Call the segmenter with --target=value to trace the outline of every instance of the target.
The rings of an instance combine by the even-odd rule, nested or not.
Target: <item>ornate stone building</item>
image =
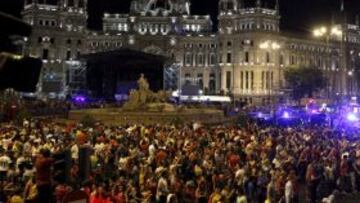
[[[195,83],[208,92],[214,94],[232,94],[236,99],[251,102],[266,102],[272,97],[277,96],[285,89],[285,83],[283,73],[285,67],[296,67],[302,65],[313,65],[324,70],[330,82],[327,91],[329,95],[340,94],[354,94],[356,90],[356,82],[352,77],[356,57],[360,57],[360,30],[359,25],[338,24],[337,30],[342,30],[342,37],[329,36],[328,40],[318,39],[311,36],[298,36],[280,31],[280,17],[278,0],[273,8],[264,8],[261,1],[257,0],[254,7],[245,7],[242,0],[219,0],[218,31],[213,32],[213,24],[209,15],[195,15],[190,13],[190,0],[132,0],[129,14],[104,14],[102,31],[89,31],[86,27],[87,12],[86,10],[87,0],[26,0],[23,15],[24,20],[34,26],[33,36],[29,40],[29,53],[44,59],[45,65],[38,91],[47,92],[66,93],[71,64],[76,64],[77,55],[85,53],[93,53],[122,48],[129,48],[155,54],[165,55],[172,58],[181,68],[181,82],[186,83]]]

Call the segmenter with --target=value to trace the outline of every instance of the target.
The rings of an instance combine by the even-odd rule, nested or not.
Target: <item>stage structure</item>
[[[131,89],[137,89],[137,81],[141,74],[144,74],[149,81],[150,89],[154,91],[165,90],[177,90],[178,76],[180,68],[179,65],[170,58],[158,55],[149,54],[144,52],[127,49],[120,49],[111,51],[90,54],[82,56],[79,63],[74,63],[73,68],[69,68],[69,70],[77,70],[85,75],[85,82],[73,81],[73,84],[86,84],[86,91],[89,92],[92,97],[105,99],[108,100],[114,100],[116,95],[129,95]],[[80,66],[77,69],[76,66]]]
[[[81,61],[75,60],[77,61],[71,61],[67,62],[67,73],[66,88],[67,95],[73,95],[86,94],[87,90],[86,83],[86,63],[85,61]]]

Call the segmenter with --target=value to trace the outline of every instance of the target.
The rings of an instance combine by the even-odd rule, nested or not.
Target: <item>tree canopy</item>
[[[293,95],[294,100],[298,100],[304,97],[305,96],[312,97],[314,92],[316,92],[326,87],[327,81],[326,77],[324,75],[322,70],[314,66],[300,66],[302,67],[293,68],[295,67],[286,68],[284,73],[285,79],[287,82],[288,88],[292,89]]]

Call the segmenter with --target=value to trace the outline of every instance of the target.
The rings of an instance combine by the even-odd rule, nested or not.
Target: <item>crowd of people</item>
[[[272,203],[276,202],[295,203],[304,200],[308,202],[334,202],[334,190],[343,193],[353,193],[360,190],[360,140],[343,133],[322,127],[306,128],[302,127],[284,128],[260,127],[253,123],[242,126],[213,126],[189,125],[179,126],[165,125],[109,126],[99,123],[91,127],[86,127],[79,123],[60,123],[50,120],[29,119],[24,121],[21,125],[13,123],[0,124],[0,166],[1,202],[19,203],[24,202],[62,202],[63,198],[72,191],[80,189],[89,195],[90,203],[106,203],[149,202],[172,203],[178,202],[213,203]],[[71,154],[69,178],[64,181],[54,180],[54,172],[51,167],[54,163],[54,155],[67,150]],[[82,147],[90,148],[92,152],[89,158],[91,169],[86,179],[79,178],[83,166],[79,164],[79,149]]]

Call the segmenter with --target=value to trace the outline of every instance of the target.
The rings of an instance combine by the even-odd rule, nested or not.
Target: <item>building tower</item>
[[[74,60],[80,55],[84,48],[83,42],[86,35],[87,5],[87,0],[25,0],[24,9],[22,13],[24,21],[27,22],[33,26],[33,31],[28,41],[28,48],[27,53],[33,56],[38,57],[43,59],[43,67],[38,86],[38,93],[47,96],[50,94],[57,97],[64,97],[67,93],[68,63]]]
[[[277,1],[273,8],[265,8],[262,4],[261,0],[256,0],[255,5],[251,7],[245,7],[244,1],[224,0],[219,1],[219,60],[221,72],[221,91],[234,97],[234,99],[249,102],[255,102],[253,95],[257,95],[259,100],[263,99],[274,92],[275,87],[279,89],[279,71],[278,64],[279,51],[269,50],[273,48],[278,50],[280,46],[278,41],[279,31],[279,24],[280,18],[278,10],[279,6]],[[266,43],[262,50],[260,45]]]

